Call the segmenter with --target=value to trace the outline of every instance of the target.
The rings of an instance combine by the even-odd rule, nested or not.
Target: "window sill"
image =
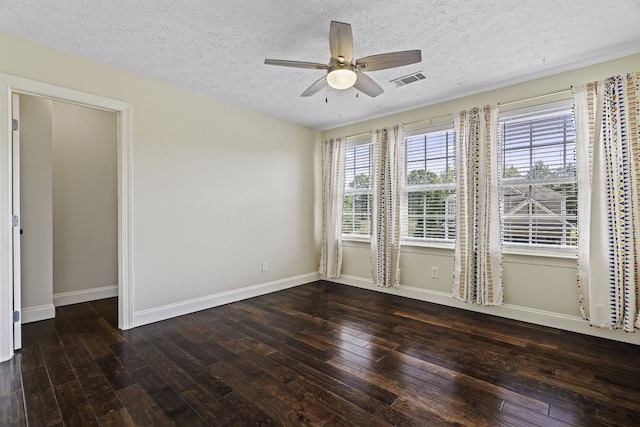
[[[540,249],[525,248],[513,247],[503,247],[502,253],[506,255],[515,255],[528,256],[543,257],[552,258],[573,259],[577,259],[577,251],[568,249],[569,250],[547,249],[548,248]]]
[[[443,242],[416,241],[412,240],[402,240],[400,244],[404,247],[414,247],[427,248],[442,249],[455,250],[455,243]]]
[[[534,257],[540,257],[577,260],[577,251],[569,249],[565,250],[560,250],[552,248],[531,248],[504,246],[502,250],[503,255],[512,255]],[[402,240],[401,247],[408,248],[438,249],[455,251],[455,243]],[[342,242],[348,246],[359,247],[369,245],[371,241],[370,237],[346,236],[342,238]]]
[[[369,236],[364,237],[354,236],[344,236],[341,238],[342,242],[366,243],[370,243],[371,240]]]

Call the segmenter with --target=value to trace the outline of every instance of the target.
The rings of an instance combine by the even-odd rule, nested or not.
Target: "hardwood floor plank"
[[[122,406],[115,393],[112,385],[103,374],[102,370],[83,345],[75,345],[65,349],[69,360],[83,389],[85,395],[97,417],[100,418],[114,411],[120,410]]]
[[[217,398],[187,376],[170,375],[166,377],[159,373],[151,366],[146,366],[131,373],[134,379],[160,408],[167,408],[167,402],[176,402],[179,395],[181,403],[173,403],[169,405],[179,409],[187,414],[180,414],[180,419],[184,421],[188,415],[192,419],[195,414],[202,420],[195,420],[199,423],[203,420],[211,421],[218,417],[222,419],[231,418],[227,410],[217,403]],[[156,365],[165,368],[166,364],[160,363]],[[169,414],[173,419],[178,417],[174,414]],[[176,377],[183,382],[176,382]],[[173,382],[173,387],[168,381]],[[175,408],[173,412],[178,412]]]
[[[178,393],[151,368],[148,366],[136,371],[132,375],[136,382],[152,400],[154,405],[161,409],[164,415],[168,418],[174,421],[179,425],[204,425],[206,418],[202,413],[204,412],[209,413],[214,405],[207,403],[206,411],[201,410],[200,406],[194,406],[184,397],[195,395],[200,398],[200,404],[208,402],[217,402],[210,394],[206,393],[196,384],[185,384],[182,392]],[[217,408],[220,414],[224,412],[221,408]]]
[[[22,354],[17,354],[13,359],[0,363],[0,426],[26,426],[26,420],[25,407],[23,401],[23,395],[21,373],[21,364]]]
[[[236,416],[236,412],[234,408],[223,403],[227,395],[220,400],[212,399],[211,395],[198,387],[192,386],[180,393],[181,398],[193,409],[193,411],[209,425],[222,425],[232,421]]]
[[[12,395],[16,392],[21,391],[22,387],[21,382],[21,364],[22,354],[18,353],[13,359],[0,363],[0,397],[4,397]]]
[[[52,385],[64,384],[76,380],[76,377],[72,367],[69,362],[63,347],[61,343],[57,343],[42,351],[44,356],[46,352],[45,362],[47,373]]]
[[[341,351],[339,355],[335,356],[327,361],[328,364],[355,375],[372,384],[374,384],[390,392],[395,395],[399,395],[405,392],[416,392],[420,390],[424,384],[422,381],[410,382],[399,382],[396,378],[390,377],[378,371],[376,366],[369,360],[347,351]]]
[[[134,348],[137,355],[146,361],[151,369],[177,392],[181,392],[185,390],[190,382],[190,378],[176,365],[162,354],[157,348],[150,343],[145,342],[143,343],[135,343]]]
[[[330,425],[337,422],[341,423],[349,420],[349,425],[371,427],[389,425],[386,421],[379,419],[373,414],[354,405],[323,387],[321,387],[302,377],[300,377],[288,383],[287,387],[304,396],[306,399],[315,401],[332,411],[336,415],[324,425]]]
[[[256,386],[261,388],[270,395],[270,400],[274,397],[278,399],[282,404],[286,408],[293,413],[295,413],[295,418],[316,425],[322,425],[333,416],[333,412],[327,408],[319,404],[314,399],[307,399],[306,395],[295,393],[294,390],[279,382],[268,374],[261,377],[255,382]]]
[[[23,349],[8,363],[0,364],[0,425],[59,426],[67,425],[148,426],[344,425],[369,426],[543,426],[640,425],[640,347],[602,339],[331,283],[320,281],[124,331],[117,330],[117,298],[56,308],[56,319],[23,325]]]
[[[211,374],[199,361],[164,337],[159,337],[149,341],[168,358],[181,368],[190,378],[192,382],[194,381],[216,400],[233,391],[233,390],[219,378]]]
[[[149,365],[144,360],[137,356],[134,350],[129,343],[123,342],[118,342],[110,345],[109,346],[112,352],[118,359],[123,366],[130,372],[131,372],[145,367]]]
[[[71,426],[97,426],[99,423],[95,414],[84,394],[83,388],[79,382],[75,380],[64,383],[55,385],[54,390],[64,424]]]
[[[566,427],[572,425],[548,416],[511,402],[505,401],[502,410],[505,414],[510,414],[516,417],[534,425],[539,425],[551,427]]]
[[[110,412],[98,418],[100,426],[113,427],[135,427],[136,423],[125,408],[122,408],[115,411]]]
[[[564,422],[570,425],[581,426],[593,424],[597,425],[595,420],[596,418],[596,408],[575,402],[574,405],[557,405],[551,404],[549,408],[549,415],[550,417]]]
[[[109,353],[107,356],[95,360],[103,374],[108,380],[114,390],[118,390],[134,384],[134,380],[132,379],[131,375],[113,353]]]
[[[502,400],[489,398],[476,395],[468,395],[464,388],[457,390],[454,395],[446,393],[446,389],[427,385],[421,393],[403,395],[392,406],[398,411],[428,424],[431,419],[440,419],[446,422],[461,425],[494,426],[497,422],[497,414],[502,404]]]
[[[93,359],[98,359],[106,357],[109,357],[113,355],[111,349],[103,339],[102,336],[95,332],[84,332],[78,335],[81,340],[87,348],[92,355]]]
[[[470,388],[478,392],[490,394],[501,400],[508,400],[542,414],[547,414],[549,410],[549,405],[543,401],[532,398],[526,395],[515,392],[506,387],[482,380],[463,373],[455,369],[450,369],[398,352],[392,352],[379,363],[381,365],[390,364],[394,367],[399,367],[403,370],[404,374],[431,384],[438,384],[446,388],[452,385],[458,385]]]
[[[26,416],[25,414],[22,394],[22,390],[18,389],[12,393],[0,397],[0,426],[26,426]]]
[[[409,426],[416,422],[388,405],[391,404],[384,404],[375,399],[372,395],[368,394],[366,389],[353,388],[332,376],[320,371],[309,365],[295,358],[291,357],[286,352],[277,352],[268,357],[275,360],[293,370],[310,382],[322,388],[366,412],[376,415],[377,418],[387,423],[399,419],[403,419]]]
[[[99,376],[103,374],[99,366],[88,351],[85,346],[80,344],[69,346],[64,348],[69,362],[72,366],[76,376],[80,379]]]
[[[200,364],[206,366],[219,361],[221,353],[225,350],[223,346],[222,350],[214,344],[207,342],[199,344],[192,344],[188,339],[178,332],[173,331],[169,331],[161,336],[154,338],[154,340],[162,339],[171,341],[175,345],[187,352],[191,357],[198,360]],[[223,355],[229,356],[228,352]]]
[[[22,371],[24,394],[24,398],[27,403],[26,410],[27,419],[29,425],[53,426],[62,424],[62,419],[54,393],[45,367],[41,366],[27,371]]]
[[[221,404],[227,408],[231,408],[233,412],[233,418],[224,425],[237,426],[239,427],[252,425],[259,426],[278,426],[282,425],[250,401],[234,391],[234,392],[227,395],[221,400]]]
[[[126,409],[129,416],[134,422],[136,426],[174,426],[177,424],[165,416],[163,412],[153,401],[150,397],[138,384],[135,384],[117,391],[118,396]]]
[[[598,409],[596,412],[596,419],[598,422],[608,426],[636,426],[640,425],[640,415],[637,413],[618,408],[608,408],[606,409]]]

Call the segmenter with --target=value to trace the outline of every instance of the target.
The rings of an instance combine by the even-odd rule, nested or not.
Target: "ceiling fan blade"
[[[329,67],[325,64],[308,62],[298,61],[281,60],[269,59],[265,59],[265,65],[272,65],[290,67],[299,68],[316,69],[320,69],[325,70]]]
[[[323,88],[326,87],[326,75],[315,82],[307,89],[301,94],[301,97],[308,97],[313,95],[319,91]]]
[[[358,59],[356,62],[356,66],[361,69],[366,70],[367,72],[397,67],[416,63],[421,61],[421,50],[409,50],[405,51],[396,52],[374,55]]]
[[[356,82],[354,86],[357,90],[371,97],[375,97],[383,93],[384,91],[375,81],[368,76],[362,72],[358,72]]]
[[[338,60],[339,57],[343,57],[345,63],[351,63],[353,56],[353,40],[351,26],[350,24],[343,23],[335,21],[331,21],[329,38],[330,42],[330,50],[332,58]]]

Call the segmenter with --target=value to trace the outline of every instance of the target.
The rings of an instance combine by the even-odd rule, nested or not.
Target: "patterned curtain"
[[[501,237],[502,230],[498,182],[500,175],[500,145],[498,141],[497,107],[486,106],[482,109],[476,108],[454,115],[454,127],[456,134],[457,209],[456,230],[456,244],[454,256],[454,275],[453,296],[461,301],[483,305],[499,305],[503,303]]]
[[[638,269],[639,258],[640,216],[640,73],[612,77],[596,83],[574,88],[578,176],[583,178],[578,180],[579,230],[578,280],[582,315],[592,326],[633,332],[635,328],[640,328]]]
[[[374,137],[374,153],[375,157],[373,171],[373,224],[371,240],[372,256],[372,268],[373,284],[382,287],[399,287],[400,271],[401,202],[404,165],[404,151],[402,147],[402,140],[398,125],[391,128],[385,128],[376,131]]]
[[[319,270],[320,274],[326,278],[340,278],[342,261],[342,218],[344,183],[344,168],[345,148],[346,144],[344,139],[340,138],[323,142],[322,171],[322,231],[321,256]]]

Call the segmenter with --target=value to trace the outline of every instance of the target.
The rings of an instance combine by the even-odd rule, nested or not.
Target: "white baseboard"
[[[487,307],[464,303],[453,298],[452,294],[408,286],[401,285],[397,288],[382,288],[374,285],[371,280],[353,276],[343,276],[338,279],[330,279],[330,281],[341,284],[414,299],[491,315],[564,330],[633,344],[640,345],[640,334],[636,334],[590,327],[587,322],[580,317],[551,312],[507,304],[500,306]]]
[[[69,292],[54,294],[52,299],[55,307],[81,303],[118,296],[118,286],[107,286],[105,287],[95,288],[91,289]]]
[[[49,319],[55,318],[55,308],[53,304],[47,304],[49,305],[38,306],[34,307],[22,308],[21,313],[21,324],[25,324]]]
[[[320,279],[319,273],[311,273],[288,278],[215,294],[167,305],[134,312],[133,317],[132,327],[135,327],[195,312],[238,301],[286,289],[315,281]]]

